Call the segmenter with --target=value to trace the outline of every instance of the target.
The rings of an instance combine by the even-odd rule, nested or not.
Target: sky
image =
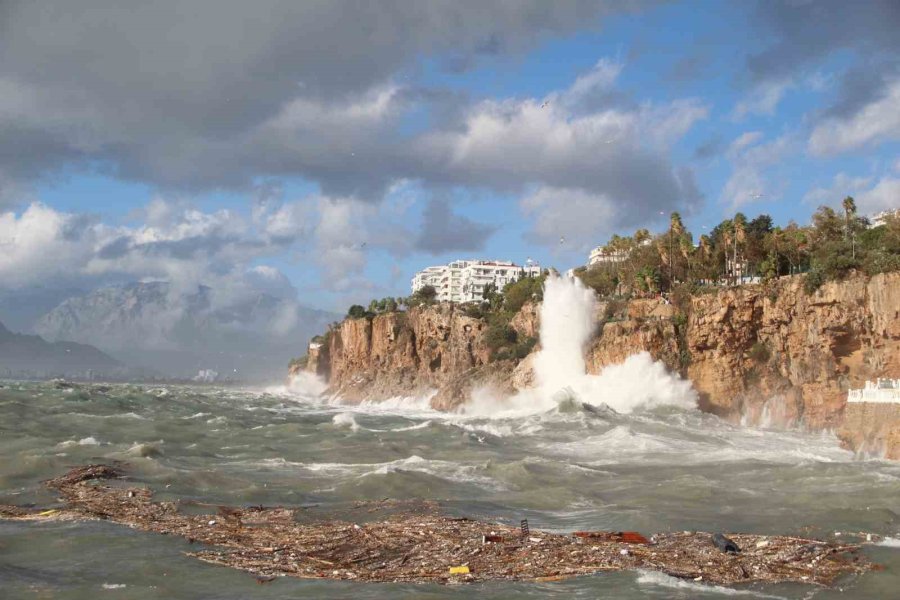
[[[208,0],[141,3],[0,0],[0,293],[28,295],[36,289],[85,290],[128,281],[165,280],[186,291],[202,284],[243,294],[263,291],[313,307],[343,312],[349,304],[409,293],[409,280],[418,269],[460,258],[529,259],[561,269],[583,264],[590,248],[642,227],[662,231],[671,211],[679,211],[696,236],[738,211],[806,223],[819,204],[836,205],[849,193],[865,215],[900,205],[900,6],[896,0],[719,2],[567,1],[470,2],[409,0],[304,2]]]

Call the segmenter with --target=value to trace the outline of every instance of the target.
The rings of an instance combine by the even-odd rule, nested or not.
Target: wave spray
[[[617,365],[610,365],[597,375],[587,374],[584,356],[585,347],[593,337],[596,324],[597,300],[592,290],[585,287],[578,278],[565,278],[551,275],[545,282],[544,298],[540,313],[541,320],[540,333],[541,348],[535,356],[533,364],[536,386],[508,398],[499,399],[476,393],[464,410],[470,414],[494,414],[531,413],[549,410],[565,402],[577,401],[596,406],[606,405],[618,412],[624,413],[666,405],[687,409],[696,409],[697,395],[690,383],[667,371],[662,363],[654,361],[648,352],[639,352]]]

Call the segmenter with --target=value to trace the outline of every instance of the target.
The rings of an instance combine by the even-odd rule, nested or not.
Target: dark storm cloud
[[[840,49],[850,48],[859,51],[866,62],[877,56],[896,54],[900,49],[900,3],[895,0],[867,0],[863,2],[848,2],[844,0],[813,0],[804,2],[787,1],[760,1],[757,6],[757,18],[775,38],[775,42],[763,51],[750,57],[747,64],[756,79],[781,79],[794,74],[800,68],[816,64],[829,54]]]
[[[435,254],[439,254],[451,251],[473,251],[483,249],[487,240],[494,232],[496,228],[489,225],[476,222],[464,216],[455,214],[446,200],[434,199],[429,202],[423,213],[423,229],[416,243],[416,248]]]
[[[784,80],[801,73],[803,69],[816,67],[830,55],[841,50],[850,50],[856,53],[859,62],[843,74],[837,100],[824,116],[829,117],[849,117],[884,94],[888,79],[900,73],[897,57],[900,52],[900,3],[895,0],[868,0],[864,2],[848,2],[841,0],[814,0],[807,2],[759,2],[756,16],[765,29],[775,37],[775,42],[764,50],[749,57],[748,64],[751,74],[757,81],[771,81]]]
[[[0,3],[0,111],[0,154],[16,153],[15,160],[3,162],[4,176],[28,180],[75,160],[107,161],[113,175],[184,189],[246,186],[257,175],[300,175],[322,181],[341,193],[377,192],[405,167],[399,149],[377,145],[344,155],[339,151],[358,142],[352,131],[315,131],[308,127],[286,133],[291,139],[272,144],[256,129],[276,116],[296,97],[320,104],[353,104],[362,93],[386,82],[424,55],[477,61],[480,57],[520,53],[544,38],[600,25],[605,16],[631,9],[644,2],[579,0],[551,3],[535,0],[514,3],[398,0],[375,3],[363,1],[254,2],[211,0],[188,2],[117,3],[99,0],[35,2],[8,0]],[[325,146],[310,134],[335,136]],[[23,127],[12,138],[7,131],[13,122]],[[353,164],[348,160],[351,153],[361,158]]]
[[[846,118],[858,113],[864,106],[885,96],[887,92],[890,76],[896,76],[900,71],[900,60],[872,62],[848,69],[840,79],[836,97],[831,106],[825,111],[824,116],[834,118]]]

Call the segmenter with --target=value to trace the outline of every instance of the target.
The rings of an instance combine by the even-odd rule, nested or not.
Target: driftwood
[[[206,547],[188,555],[212,563],[250,571],[262,584],[277,576],[389,582],[425,582],[448,583],[493,580],[552,580],[607,571],[638,569],[659,571],[672,576],[716,584],[793,581],[828,586],[841,576],[865,572],[873,567],[852,543],[835,543],[795,537],[727,534],[742,551],[722,553],[707,532],[662,533],[646,538],[633,532],[580,532],[564,535],[532,530],[523,536],[523,528],[440,515],[436,502],[412,504],[387,500],[376,503],[357,503],[357,508],[378,511],[386,507],[402,512],[374,522],[335,520],[300,524],[297,520],[297,509],[278,507],[219,507],[211,514],[187,514],[182,502],[153,502],[151,490],[126,484],[121,465],[88,465],[46,482],[62,496],[65,508],[47,510],[0,506],[0,519],[104,519],[145,531],[181,536]]]

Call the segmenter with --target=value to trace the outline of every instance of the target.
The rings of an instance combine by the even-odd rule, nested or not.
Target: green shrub
[[[750,349],[749,354],[750,358],[759,363],[765,363],[769,361],[771,354],[767,346],[763,342],[757,341]]]
[[[516,343],[517,339],[517,332],[507,324],[491,324],[487,329],[485,336],[485,341],[489,348],[495,351],[503,347]]]
[[[360,305],[352,305],[349,309],[347,315],[350,318],[357,319],[365,317],[367,313],[366,309]]]
[[[804,282],[804,289],[808,294],[812,294],[824,284],[826,278],[820,270],[816,269],[811,269],[806,275]]]
[[[503,308],[508,311],[514,313],[518,312],[525,303],[532,300],[539,301],[543,300],[543,284],[547,276],[543,275],[539,277],[523,277],[516,281],[506,285],[503,291]]]
[[[628,305],[627,301],[618,299],[608,301],[604,309],[603,317],[604,321],[609,321],[617,318],[624,313]]]
[[[606,297],[612,295],[615,291],[618,285],[618,278],[615,273],[606,268],[598,267],[575,270],[575,275],[580,279],[585,286],[594,290],[599,297]]]

